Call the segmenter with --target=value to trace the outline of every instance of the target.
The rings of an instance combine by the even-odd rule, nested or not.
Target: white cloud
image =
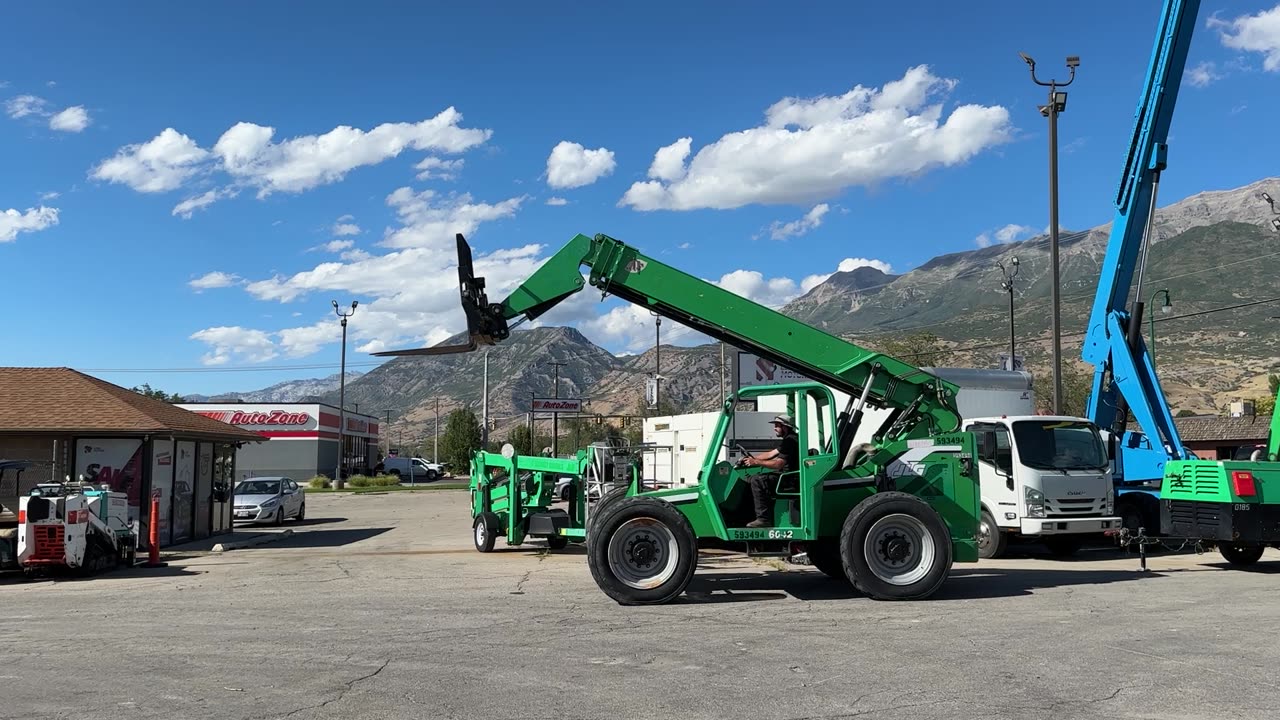
[[[588,185],[612,173],[617,166],[613,151],[603,148],[589,150],[580,144],[562,140],[553,149],[548,157],[546,172],[548,185],[553,188],[562,189],[574,188]]]
[[[241,121],[223,133],[210,150],[203,149],[189,137],[170,127],[148,142],[126,146],[94,168],[90,175],[98,179],[123,183],[140,192],[161,192],[176,189],[197,173],[225,172],[233,178],[236,187],[255,187],[259,200],[275,192],[296,193],[340,181],[355,168],[375,165],[395,157],[407,149],[452,153],[464,152],[489,140],[493,131],[459,127],[462,117],[452,106],[432,118],[416,123],[383,123],[368,131],[342,125],[324,134],[300,136],[273,143],[276,128]]]
[[[434,156],[428,156],[414,166],[418,170],[422,171],[416,177],[420,180],[434,179],[447,180],[454,180],[464,164],[464,159],[447,160]]]
[[[1214,17],[1209,18],[1206,23],[1207,27],[1218,27],[1220,38],[1224,46],[1242,51],[1257,52],[1264,55],[1263,67],[1268,71],[1280,71],[1280,4],[1273,8],[1261,11],[1255,15],[1242,15],[1229,21],[1224,21]]]
[[[947,94],[957,81],[936,77],[923,65],[909,69],[902,78],[877,89],[858,85],[842,96],[804,99],[788,97],[768,108],[764,125],[728,134],[702,149],[685,165],[676,168],[671,158],[683,153],[680,143],[658,150],[649,174],[662,177],[633,184],[617,204],[640,210],[730,209],[752,204],[816,203],[853,186],[870,186],[892,178],[916,176],[935,168],[957,165],[992,147],[1010,140],[1010,115],[1004,107],[969,104],[958,106],[943,120],[943,103],[926,104],[934,96]]]
[[[50,191],[39,194],[42,201],[47,201],[59,198],[60,196],[60,192],[54,191]]]
[[[12,119],[17,119],[31,115],[48,116],[47,101],[42,98],[31,95],[21,95],[10,99],[5,104],[6,112]]]
[[[241,279],[238,275],[217,271],[213,271],[191,281],[188,284],[198,292],[207,289],[212,289],[228,287],[241,283]]]
[[[684,177],[686,171],[684,164],[691,151],[692,137],[683,137],[675,142],[656,151],[653,161],[647,174],[652,179],[674,182]]]
[[[147,143],[128,145],[120,149],[115,156],[103,161],[91,171],[91,177],[114,183],[122,183],[139,192],[149,193],[164,192],[176,189],[199,170],[200,165],[209,155],[208,151],[202,149],[189,137],[171,128],[167,128]]]
[[[1222,77],[1217,71],[1215,63],[1208,61],[1202,61],[1188,70],[1187,75],[1188,82],[1195,87],[1205,87]]]
[[[59,209],[41,205],[37,208],[28,208],[24,213],[12,208],[0,213],[0,243],[4,243],[14,241],[19,233],[26,232],[37,232],[58,224],[59,220]]]
[[[837,272],[851,272],[862,267],[870,267],[878,270],[886,274],[892,274],[892,268],[890,264],[877,259],[857,258],[845,258],[838,264]],[[800,289],[802,294],[808,292],[831,277],[832,273],[814,274],[807,276],[800,282]]]
[[[190,339],[202,341],[212,349],[201,358],[204,365],[222,365],[234,358],[253,363],[268,361],[278,356],[277,349],[266,332],[237,326],[221,326],[204,329],[191,335]]]
[[[347,239],[349,240],[333,240],[318,247],[330,253],[338,252],[354,247],[354,241]]]
[[[684,250],[688,249],[692,247],[690,243],[689,242],[685,242],[678,245],[678,249]]]
[[[195,211],[205,209],[216,201],[237,195],[238,191],[228,188],[211,190],[196,196],[189,197],[178,203],[171,211],[171,215],[181,217],[185,219],[191,219]]]
[[[338,222],[336,222],[331,231],[334,236],[339,237],[353,236],[361,234],[362,230],[359,226],[351,222],[344,222],[341,217]],[[351,219],[351,216],[344,216],[344,218]]]
[[[393,248],[440,247],[452,248],[455,236],[458,232],[468,237],[480,224],[513,216],[528,196],[513,197],[495,204],[473,202],[470,193],[443,197],[431,189],[415,193],[408,187],[400,187],[385,198],[387,204],[395,209],[403,226],[389,233],[379,244]]]
[[[822,219],[829,210],[829,206],[824,203],[815,206],[801,219],[783,224],[776,221],[770,226],[771,238],[775,240],[779,240],[801,236],[821,225]]]
[[[975,244],[982,249],[998,243],[1004,244],[1028,237],[1036,233],[1036,228],[1028,226],[1011,223],[993,231],[983,232],[975,238]]]
[[[79,133],[89,126],[92,122],[86,109],[82,106],[71,106],[55,114],[50,118],[49,127],[54,130]]]
[[[558,197],[551,197],[546,201],[546,205],[553,206],[563,206],[568,204],[568,200],[564,198]]]

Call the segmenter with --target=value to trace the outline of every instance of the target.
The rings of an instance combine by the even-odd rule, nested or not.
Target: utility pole
[[[340,310],[337,301],[333,299],[332,304],[336,314],[340,317],[342,331],[340,377],[340,413],[338,433],[338,443],[337,464],[334,477],[334,488],[340,490],[343,486],[342,469],[345,452],[344,446],[345,442],[345,355],[347,331],[347,320],[355,311],[359,301],[352,301],[350,313]]]
[[[435,400],[435,415],[433,449],[433,463],[438,463],[438,448],[439,426],[439,399],[438,396]]]
[[[1070,78],[1064,82],[1053,80],[1044,83],[1035,77],[1035,60],[1024,53],[1019,54],[1029,67],[1033,82],[1049,88],[1047,104],[1037,108],[1049,120],[1049,200],[1052,285],[1052,303],[1053,369],[1054,385],[1053,412],[1060,415],[1062,404],[1061,347],[1058,210],[1058,162],[1057,116],[1066,110],[1067,93],[1059,90],[1072,84],[1079,61],[1079,56],[1067,56],[1066,64],[1070,71]]]
[[[726,393],[726,369],[725,360],[726,356],[725,347],[725,343],[721,340],[720,347],[720,354],[721,396],[722,396],[721,405],[723,406],[727,398]]]
[[[488,446],[489,428],[488,403],[489,388],[488,386],[489,352],[486,348],[484,355],[484,366],[482,389],[482,449],[487,450]]]
[[[558,410],[553,413],[553,456],[558,458],[558,418],[559,414]],[[565,365],[566,363],[552,361],[549,364],[553,366],[555,371],[554,390],[554,397],[559,399],[559,388],[558,384],[559,372],[559,367]]]
[[[383,457],[389,456],[391,442],[390,437],[391,410],[385,411],[386,417],[386,424],[383,429],[383,434],[385,435],[386,443],[386,450]]]
[[[655,412],[661,415],[661,386],[660,363],[660,333],[661,315],[651,312],[655,318],[655,371],[654,375],[655,385]]]
[[[1011,258],[1012,272],[1005,268],[1003,262],[996,263],[1001,269],[1004,279],[1001,286],[1008,293],[1009,311],[1009,358],[1008,371],[1016,370],[1014,298],[1014,287],[1013,278],[1017,275],[1019,268],[1018,257]]]

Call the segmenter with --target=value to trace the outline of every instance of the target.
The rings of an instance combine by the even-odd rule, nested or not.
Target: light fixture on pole
[[[661,397],[660,352],[660,331],[661,317],[657,312],[649,311],[655,318],[655,370],[654,374],[655,388],[655,401],[654,405],[656,413],[661,413],[661,408],[660,401]]]
[[[1156,296],[1163,295],[1163,303],[1161,307],[1162,314],[1169,314],[1172,310],[1172,306],[1168,288],[1159,290],[1152,294],[1149,305],[1149,319],[1151,338],[1149,353],[1153,367],[1155,364],[1155,346],[1156,340],[1155,317],[1155,306],[1154,304]]]
[[[1038,79],[1035,73],[1035,60],[1024,53],[1018,53],[1029,67],[1032,79],[1037,85],[1048,87],[1048,103],[1038,107],[1041,114],[1049,119],[1049,169],[1051,274],[1052,308],[1052,337],[1053,341],[1052,356],[1054,385],[1053,412],[1059,415],[1062,411],[1061,338],[1059,259],[1057,116],[1066,110],[1067,93],[1059,90],[1072,84],[1079,61],[1079,56],[1067,56],[1066,64],[1070,71],[1070,77],[1064,83],[1054,79],[1046,82]]]
[[[345,355],[348,317],[353,316],[359,301],[353,301],[349,313],[341,310],[337,301],[333,299],[332,304],[335,312],[341,320],[342,337],[340,373],[340,412],[338,432],[338,442],[337,465],[335,469],[334,482],[335,490],[343,487],[342,467],[344,463],[345,450],[344,446],[345,438],[344,434],[345,428]]]
[[[1008,293],[1009,315],[1009,360],[1007,369],[1011,371],[1016,369],[1014,296],[1014,280],[1019,270],[1019,259],[1015,256],[1009,261],[1013,271],[1006,269],[1002,261],[996,262],[1002,272],[1004,279],[1000,286]]]
[[[1275,205],[1275,201],[1270,194],[1266,192],[1261,192],[1261,198],[1270,205],[1273,214],[1280,215],[1280,211],[1277,211]],[[1272,219],[1270,223],[1273,231],[1280,232],[1280,217]]]

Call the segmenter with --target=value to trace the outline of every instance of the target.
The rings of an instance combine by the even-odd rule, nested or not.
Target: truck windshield
[[[1105,470],[1110,466],[1105,446],[1095,427],[1088,423],[1065,421],[1019,421],[1012,424],[1020,461],[1026,466],[1041,469],[1072,470]]]

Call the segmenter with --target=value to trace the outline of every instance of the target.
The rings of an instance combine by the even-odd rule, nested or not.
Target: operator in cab
[[[750,485],[754,501],[756,519],[745,526],[751,528],[760,528],[773,526],[771,509],[773,496],[780,474],[798,470],[800,457],[797,432],[793,421],[788,416],[775,416],[772,422],[775,433],[781,440],[778,449],[757,455],[747,454],[741,463],[746,467],[763,467],[776,472],[757,474],[750,479]]]

